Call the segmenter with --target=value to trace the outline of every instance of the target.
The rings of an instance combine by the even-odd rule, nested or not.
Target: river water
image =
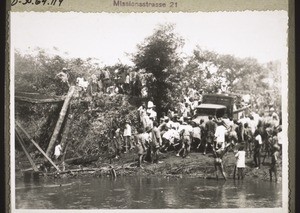
[[[37,183],[25,183],[21,181],[16,183],[16,208],[37,209],[114,209],[119,208],[130,209],[149,208],[153,209],[164,208],[241,208],[282,207],[282,184],[263,181],[246,179],[242,181],[226,180],[208,180],[196,178],[184,178],[176,179],[172,178],[168,179],[164,178],[142,177],[122,177],[115,180],[103,177],[99,178],[88,177],[90,178],[47,180],[41,180]]]

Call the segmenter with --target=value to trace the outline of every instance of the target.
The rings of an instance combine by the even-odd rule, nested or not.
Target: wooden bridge
[[[60,131],[63,123],[65,121],[68,108],[73,95],[75,90],[75,86],[71,86],[66,96],[59,96],[53,97],[37,94],[39,93],[35,93],[15,92],[15,102],[27,102],[35,104],[50,103],[64,102],[57,122],[46,151],[43,150],[33,139],[21,125],[18,121],[15,121],[15,135],[24,152],[34,172],[38,172],[39,169],[33,160],[28,151],[25,145],[23,138],[21,137],[22,133],[26,136],[29,140],[53,167],[60,173],[60,168],[52,161],[50,156],[51,154]],[[66,140],[66,137],[70,128],[70,124],[73,118],[67,118],[66,127],[64,131],[62,140]],[[67,142],[66,145],[67,147]]]

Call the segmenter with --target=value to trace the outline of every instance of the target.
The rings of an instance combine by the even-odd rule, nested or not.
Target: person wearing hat
[[[153,108],[154,104],[153,101],[149,100],[147,104],[147,107],[148,109]]]
[[[272,156],[271,163],[269,171],[270,179],[271,182],[272,180],[272,173],[274,173],[275,181],[276,183],[277,181],[277,169],[278,159],[280,147],[275,143],[272,148]]]
[[[62,82],[67,84],[68,86],[69,87],[70,87],[69,80],[69,74],[67,72],[70,70],[64,67],[61,72],[60,72],[55,76],[58,77],[60,79],[61,79]]]
[[[155,106],[152,101],[148,101],[148,106],[147,104],[148,108],[147,106],[148,110],[147,108],[147,113],[149,113],[149,117],[152,118],[154,119],[152,120],[156,120],[157,114],[153,108],[155,107]]]

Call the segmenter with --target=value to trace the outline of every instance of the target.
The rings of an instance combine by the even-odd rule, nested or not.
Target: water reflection
[[[34,208],[70,209],[74,208],[78,209],[125,208],[137,209],[142,208],[149,208],[153,209],[158,208],[240,208],[263,207],[281,207],[282,199],[281,184],[250,180],[243,180],[235,181],[231,180],[225,181],[207,180],[192,178],[169,179],[155,178],[127,177],[114,180],[107,178],[85,178],[72,180],[72,184],[65,182],[70,180],[56,180],[55,182],[48,180],[44,180],[37,183],[28,183],[24,184],[24,182],[17,183],[16,190],[16,204],[17,208]]]

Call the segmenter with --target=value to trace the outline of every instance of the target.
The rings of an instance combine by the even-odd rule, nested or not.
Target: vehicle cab
[[[204,104],[206,103],[202,104],[197,107],[196,108],[196,112],[195,116],[196,118],[192,120],[198,124],[200,124],[200,120],[203,119],[205,123],[208,119],[209,114],[210,115],[217,118],[222,117],[226,114],[227,109],[226,106],[222,105],[214,104]]]

